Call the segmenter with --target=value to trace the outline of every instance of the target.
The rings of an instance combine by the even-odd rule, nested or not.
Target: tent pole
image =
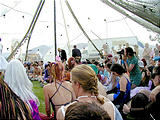
[[[28,50],[31,37],[33,30],[37,21],[39,16],[44,4],[45,0],[41,0],[41,1],[38,7],[37,8],[36,12],[32,21],[31,28],[28,34],[28,40],[26,49],[25,62],[27,60],[28,54]]]
[[[96,46],[92,41],[88,35],[83,28],[75,15],[68,1],[66,0],[65,1],[65,2],[72,15],[79,27],[82,31],[83,33],[91,43],[97,51],[99,54],[101,58],[103,58],[103,54],[102,53]]]
[[[55,48],[55,59],[56,61],[57,51],[57,47],[56,34],[56,1],[54,0],[54,36]]]

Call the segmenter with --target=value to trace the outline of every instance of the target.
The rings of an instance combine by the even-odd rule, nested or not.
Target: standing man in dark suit
[[[68,60],[67,59],[66,51],[62,49],[58,48],[59,55],[60,59],[61,57],[62,63]]]
[[[74,47],[72,50],[72,58],[73,56],[76,60],[76,62],[80,63],[81,59],[81,52],[77,47],[76,45],[72,46]]]

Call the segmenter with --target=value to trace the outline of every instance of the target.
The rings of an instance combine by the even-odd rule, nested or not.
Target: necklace
[[[80,96],[76,99],[79,100],[81,98],[87,98],[91,97],[92,98],[96,98],[96,96]]]

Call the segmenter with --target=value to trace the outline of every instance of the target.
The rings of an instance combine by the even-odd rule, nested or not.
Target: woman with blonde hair
[[[51,72],[51,76],[54,82],[52,83],[50,83],[44,86],[43,89],[45,98],[46,112],[47,116],[42,114],[41,115],[41,119],[49,119],[53,118],[56,119],[56,113],[57,111],[61,106],[73,101],[75,99],[75,95],[73,94],[73,90],[71,86],[71,83],[67,81],[65,81],[63,80],[64,72],[64,67],[62,63],[61,62],[57,62],[52,64],[50,74]],[[52,105],[53,112],[51,116],[51,114],[51,107]],[[51,102],[51,106],[50,105]],[[54,113],[54,117],[53,115]]]
[[[73,102],[66,106],[63,106],[58,110],[57,115],[57,120],[63,120],[65,115],[65,112],[68,107],[69,106],[76,102],[79,102],[94,103],[96,104],[105,110],[111,118],[113,120],[121,120],[122,118],[119,112],[111,102],[106,98],[98,93],[98,86],[97,88],[98,83],[98,79],[95,72],[94,72],[90,66],[82,64],[75,67],[71,70],[71,77],[72,87],[75,93],[77,99]]]

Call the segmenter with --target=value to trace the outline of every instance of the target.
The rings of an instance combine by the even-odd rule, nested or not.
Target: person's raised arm
[[[132,71],[132,69],[133,69],[135,65],[134,64],[130,64],[129,67],[127,61],[124,61],[126,68],[128,72]]]

